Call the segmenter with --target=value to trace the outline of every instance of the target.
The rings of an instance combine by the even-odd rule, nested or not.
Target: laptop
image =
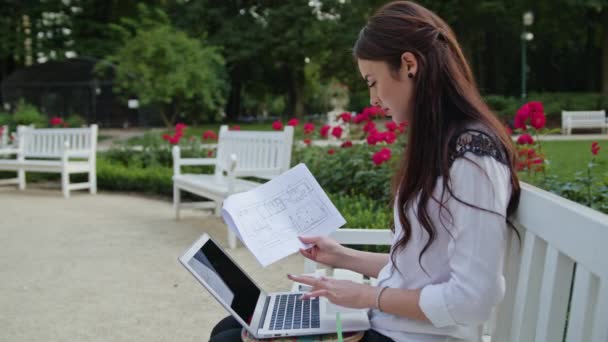
[[[335,305],[323,297],[300,300],[299,297],[305,292],[291,292],[267,293],[256,284],[216,242],[205,233],[178,259],[182,264],[237,321],[255,338],[267,338],[271,337],[313,335],[336,332],[336,313],[340,312],[342,331],[364,331],[369,329],[370,325],[366,310],[348,308]]]

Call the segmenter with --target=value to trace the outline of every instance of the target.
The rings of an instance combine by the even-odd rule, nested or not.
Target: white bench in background
[[[96,175],[96,153],[98,129],[98,125],[92,125],[87,128],[35,128],[27,126],[18,126],[16,140],[16,146],[3,150],[3,152],[15,156],[15,158],[0,159],[0,171],[17,171],[17,178],[1,180],[0,184],[17,184],[20,190],[26,189],[26,172],[60,173],[63,196],[68,199],[71,190],[89,189],[91,194],[95,194],[97,190]],[[69,175],[76,173],[88,173],[88,182],[80,183],[70,183]]]
[[[10,135],[9,128],[7,125],[2,125],[4,126],[0,126],[0,150],[3,148],[7,148],[9,144],[9,139]]]
[[[562,111],[562,134],[571,135],[572,129],[579,128],[600,128],[602,133],[608,132],[608,123],[605,110],[599,111]]]
[[[215,209],[215,215],[219,216],[223,200],[231,194],[246,191],[260,185],[258,182],[242,179],[244,177],[253,177],[268,180],[288,170],[290,166],[293,140],[293,127],[287,126],[282,132],[258,131],[230,131],[224,124],[220,129],[215,158],[182,158],[179,146],[172,147],[174,172],[173,178],[174,188],[173,200],[176,219],[180,219],[180,208]],[[202,165],[214,165],[214,174],[181,174],[181,166],[200,166]],[[209,199],[209,201],[185,203],[181,202],[181,190]],[[228,243],[230,248],[236,247],[236,237],[228,228]]]
[[[519,207],[512,220],[522,235],[521,249],[515,233],[511,230],[504,267],[506,282],[506,293],[504,299],[484,327],[484,341],[499,342],[562,342],[567,325],[566,342],[608,342],[608,248],[608,216],[602,213],[522,182],[522,189]],[[341,229],[331,235],[341,243],[359,245],[388,245],[392,242],[390,230],[356,229]],[[305,260],[305,273],[315,272],[316,264],[309,260]],[[566,316],[570,300],[569,317]]]

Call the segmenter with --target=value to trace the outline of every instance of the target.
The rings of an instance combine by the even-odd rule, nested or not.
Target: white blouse
[[[505,291],[505,282],[502,270],[508,228],[505,219],[506,211],[511,194],[510,171],[507,165],[490,156],[482,156],[466,151],[463,156],[454,160],[450,172],[452,190],[456,197],[470,204],[499,213],[499,215],[470,207],[444,193],[444,202],[452,217],[444,209],[440,212],[438,203],[430,198],[427,209],[437,231],[436,239],[422,257],[423,270],[419,263],[419,255],[428,238],[428,234],[417,219],[415,206],[407,211],[412,228],[412,237],[407,246],[395,255],[398,272],[390,261],[380,272],[378,278],[380,286],[408,289],[422,289],[419,305],[431,323],[413,320],[375,310],[369,311],[373,329],[397,341],[416,342],[481,341],[482,325],[490,316],[494,308],[503,298]],[[401,236],[402,230],[395,206],[394,210],[395,230],[393,246]],[[442,190],[442,177],[434,190],[435,198],[440,199]]]

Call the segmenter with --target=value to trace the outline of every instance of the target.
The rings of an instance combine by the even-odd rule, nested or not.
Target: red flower
[[[53,117],[50,121],[51,126],[55,127],[63,124],[63,120],[59,117]]]
[[[369,133],[367,137],[367,143],[370,145],[377,145],[375,144],[384,140],[384,139],[383,135],[376,130],[375,129]]]
[[[598,143],[597,142],[593,142],[591,146],[591,151],[594,156],[598,154],[600,150],[600,147]]]
[[[172,137],[171,135],[167,134],[163,134],[162,137],[165,141],[169,141]]]
[[[534,128],[539,129],[543,128],[546,122],[546,118],[544,113],[544,109],[542,103],[537,101],[532,101],[523,105],[517,112],[514,120],[514,124],[515,128],[526,129],[526,125],[529,118],[530,119],[530,123]]]
[[[182,123],[177,123],[175,126],[176,133],[177,132],[182,132],[186,127],[187,129],[187,125],[186,125]]]
[[[311,142],[311,139],[307,138],[306,138],[302,141],[308,146],[310,146]]]
[[[289,126],[294,126],[292,127],[298,126],[299,122],[299,120],[297,118],[293,118],[289,120],[287,124]]]
[[[396,139],[396,135],[394,132],[388,131],[386,132],[384,132],[384,141],[389,144],[393,144],[394,143]]]
[[[283,129],[283,124],[282,122],[277,120],[278,121],[273,122],[272,127],[275,130],[279,131]]]
[[[534,144],[534,142],[533,137],[526,133],[520,136],[517,141],[517,144],[523,145],[527,144],[530,145]]]
[[[181,138],[181,136],[177,135],[170,137],[168,141],[170,144],[174,145],[178,144]]]
[[[386,148],[383,148],[372,156],[372,159],[375,165],[380,165],[391,158],[391,151],[390,149],[385,147]]]
[[[371,121],[371,120],[368,114],[361,113],[354,116],[356,117],[353,118],[353,122],[357,124],[358,124],[364,121]]]
[[[516,164],[516,171],[523,171],[525,169],[526,165],[525,163],[521,161],[517,161]]]
[[[333,149],[329,149],[328,152],[329,155],[333,155],[335,152],[335,150]]]
[[[352,118],[352,117],[351,113],[347,112],[343,112],[339,117],[345,122],[350,122]]]
[[[313,132],[314,132],[315,126],[314,128],[314,124],[310,123],[306,123],[303,125],[304,133],[305,134],[309,134]]]
[[[368,121],[370,122],[366,123],[362,130],[365,132],[369,132],[373,129],[376,129],[376,126],[374,122],[372,121]]]
[[[508,135],[512,135],[513,132],[511,128],[507,125],[505,125],[505,129]]]
[[[346,141],[342,143],[341,146],[342,148],[346,148],[354,146],[353,145],[351,141]]]
[[[389,121],[385,123],[385,127],[390,131],[393,132],[398,128],[397,124],[393,121]]]
[[[343,130],[342,129],[340,126],[335,126],[337,127],[333,127],[331,134],[338,139],[340,139]]]
[[[236,131],[240,131],[240,129],[241,131],[240,126],[236,125],[233,126],[228,129],[231,130]]]
[[[207,153],[207,157],[213,157],[214,150],[213,152],[213,150],[209,150]]]
[[[325,125],[321,127],[320,132],[321,137],[322,137],[326,138],[328,134],[330,127],[329,125]]]
[[[218,138],[217,134],[214,131],[208,130],[204,132],[202,136],[203,140],[217,140]]]

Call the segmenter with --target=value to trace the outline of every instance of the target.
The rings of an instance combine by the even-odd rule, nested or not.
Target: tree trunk
[[[288,96],[289,100],[289,111],[288,116],[291,117],[302,118],[304,113],[304,79],[303,70],[293,69],[290,72],[290,84]]]
[[[226,112],[226,119],[229,121],[236,121],[241,111],[241,101],[242,83],[238,76],[234,76],[232,80],[231,88],[229,98],[225,108]]]
[[[602,77],[601,81],[602,87],[601,87],[603,95],[608,96],[608,8],[605,7],[603,10],[602,20],[604,24],[603,26],[602,49],[601,63]]]

